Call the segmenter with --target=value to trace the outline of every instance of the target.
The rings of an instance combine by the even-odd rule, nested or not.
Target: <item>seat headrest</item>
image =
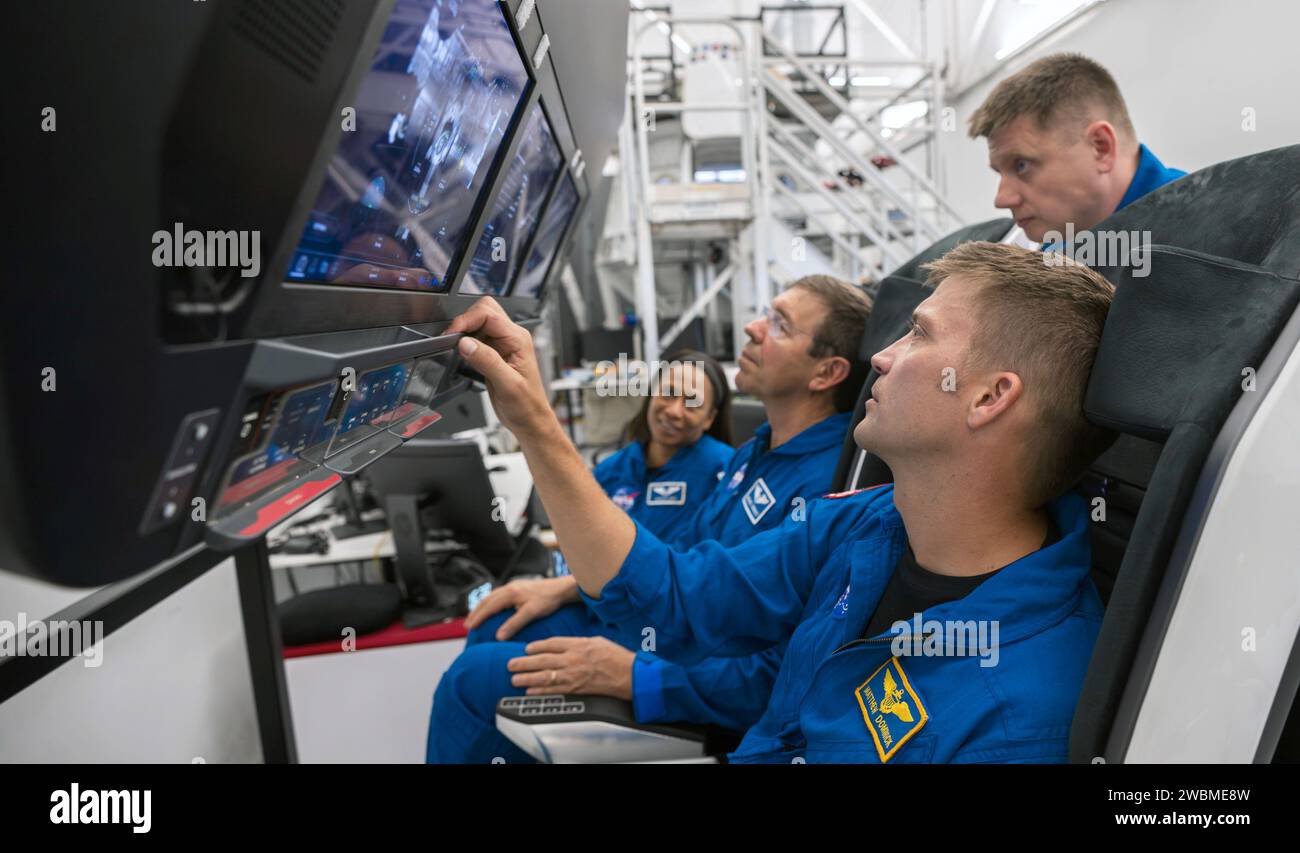
[[[940,257],[959,244],[972,241],[1000,241],[1010,230],[1014,224],[1012,219],[1004,217],[989,220],[964,227],[953,232],[931,245],[892,271],[881,283],[895,277],[901,277],[924,281],[926,277],[925,272],[920,269],[922,265]]]
[[[868,363],[871,357],[894,341],[901,334],[900,330],[909,319],[916,306],[927,297],[930,291],[920,280],[892,275],[882,281],[875,297],[871,315],[868,321],[860,344],[859,359]]]
[[[1107,270],[1117,290],[1104,328],[1085,399],[1085,416],[1100,426],[1162,442],[1178,422],[1194,422],[1216,433],[1243,389],[1249,367],[1255,372],[1300,300],[1300,281],[1246,264],[1174,247],[1152,245],[1146,277],[1135,277],[1139,265]]]
[[[1293,145],[1214,164],[1167,184],[1113,214],[1097,225],[1095,230],[1124,231],[1150,231],[1150,243],[1185,248],[1253,265],[1291,277],[1300,275],[1300,179],[1300,145]]]
[[[1013,223],[1011,219],[999,218],[967,226],[952,233],[927,248],[894,270],[882,280],[874,296],[874,306],[860,345],[859,358],[868,364],[871,357],[898,337],[901,329],[917,305],[927,297],[930,291],[923,285],[927,275],[921,268],[924,264],[937,259],[959,244],[970,241],[998,241],[1009,231]]]

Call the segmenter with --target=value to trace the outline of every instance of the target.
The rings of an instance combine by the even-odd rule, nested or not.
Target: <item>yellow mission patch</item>
[[[907,678],[897,657],[892,657],[874,672],[854,692],[882,763],[888,762],[902,745],[924,727],[929,717],[920,699]]]

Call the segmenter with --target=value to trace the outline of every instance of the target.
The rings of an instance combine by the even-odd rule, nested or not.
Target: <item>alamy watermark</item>
[[[239,267],[241,277],[254,278],[260,274],[260,230],[238,230],[212,231],[185,230],[183,223],[175,222],[172,231],[158,230],[152,236],[153,249],[152,260],[156,267]]]
[[[59,789],[51,793],[50,821],[54,824],[123,824],[131,826],[134,834],[145,834],[151,831],[151,790],[111,790],[83,789],[74,781],[67,790]]]
[[[670,394],[685,397],[685,406],[692,408],[704,405],[703,385],[708,382],[704,363],[685,361],[657,361],[652,364],[638,359],[631,359],[620,353],[617,363],[607,360],[599,362],[594,368],[596,393],[600,396],[637,396]],[[695,368],[688,371],[685,367]]]
[[[891,643],[891,652],[898,657],[956,657],[979,656],[981,667],[995,667],[1000,659],[999,644],[999,622],[995,620],[923,620],[918,612],[910,621],[898,620],[891,625],[890,632],[894,637]]]
[[[16,622],[0,619],[0,658],[25,657],[84,657],[83,665],[88,668],[98,668],[103,662],[103,621],[38,620],[29,622],[25,613],[19,612]]]
[[[1085,230],[1077,234],[1073,223],[1067,223],[1065,233],[1053,230],[1044,234],[1043,241],[1048,250],[1043,255],[1045,265],[1058,266],[1064,265],[1063,256],[1067,256],[1080,263],[1093,267],[1132,267],[1134,278],[1145,278],[1150,272],[1152,235],[1150,231]]]

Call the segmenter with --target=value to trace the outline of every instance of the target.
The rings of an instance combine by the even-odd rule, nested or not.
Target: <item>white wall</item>
[[[1296,35],[1300,30],[1300,4],[1268,0],[1106,0],[1045,43],[1035,47],[951,105],[957,110],[957,130],[943,138],[943,160],[949,198],[971,223],[1001,215],[992,205],[996,176],[988,169],[986,143],[966,137],[966,120],[997,82],[1042,55],[1064,50],[1080,52],[1102,63],[1115,77],[1125,97],[1140,138],[1169,166],[1191,171],[1216,162],[1300,142],[1300,99],[1295,88],[1300,78],[1300,53]],[[1255,109],[1257,131],[1242,131],[1242,109]],[[1000,0],[1001,4],[1014,4],[1019,0]]]
[[[233,560],[227,560],[104,639],[101,665],[88,668],[79,658],[66,663],[0,706],[0,763],[120,762],[189,763],[198,757],[208,763],[257,762],[262,759]],[[67,590],[0,572],[0,618],[14,620],[19,611],[27,614],[28,621],[47,618],[87,594],[88,590]]]
[[[433,694],[440,678],[464,648],[464,640],[454,639],[288,659],[285,668],[300,763],[424,763]]]

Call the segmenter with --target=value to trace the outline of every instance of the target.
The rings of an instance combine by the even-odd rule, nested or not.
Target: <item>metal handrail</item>
[[[859,129],[866,133],[879,148],[898,163],[899,167],[905,172],[940,203],[955,220],[960,221],[961,216],[932,183],[911,164],[871,126],[853,115],[846,101],[818,75],[811,73],[800,59],[789,52],[782,45],[763,33],[761,36],[764,44],[772,43],[786,60],[799,69],[834,106],[849,117]]]
[[[868,234],[876,242],[904,241],[904,235],[888,217],[888,213],[866,208],[864,193],[847,185],[839,175],[823,170],[822,174],[828,177],[842,190],[842,194],[833,196],[841,203],[846,204],[856,203],[867,216],[871,217],[871,224],[879,233],[879,237]],[[802,155],[804,161],[797,164],[812,173],[819,167],[807,167],[807,163],[819,163],[814,153],[786,127],[775,124],[771,126],[794,153]],[[818,188],[827,193],[831,192],[818,183]],[[900,263],[906,257],[898,259]],[[789,163],[787,156],[784,160]]]
[[[830,227],[828,223],[806,205],[796,192],[779,181],[775,181],[773,186],[794,204],[804,216],[808,220],[818,225],[830,240],[862,263],[862,247],[853,245],[842,236]],[[868,265],[883,273],[885,269],[882,251],[882,263],[875,265]]]
[[[777,144],[772,144],[772,150],[802,180],[840,212],[845,218],[851,222],[897,264],[903,263],[909,256],[899,256],[894,242],[887,239],[878,232],[873,225],[863,220],[840,198],[820,184],[815,175],[795,157]]]
[[[911,211],[912,205],[900,191],[879,174],[876,167],[852,149],[817,112],[810,104],[781,81],[769,73],[764,76],[764,84],[802,123],[831,145],[864,179],[891,199],[904,211]],[[915,231],[927,232],[936,240],[944,235],[938,229],[927,221],[916,216],[912,216]]]

